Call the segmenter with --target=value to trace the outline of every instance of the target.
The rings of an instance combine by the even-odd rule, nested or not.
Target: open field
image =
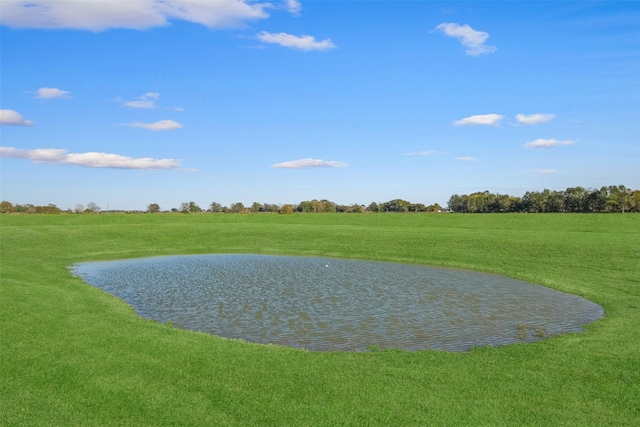
[[[0,314],[0,425],[493,425],[638,425],[640,420],[640,214],[587,215],[571,214],[509,215],[350,214],[246,215],[202,214],[112,215],[0,215],[1,261]],[[391,261],[466,268],[507,275],[582,296],[605,307],[606,317],[588,326],[585,333],[569,334],[536,343],[476,349],[467,353],[385,351],[356,353],[319,353],[253,344],[187,331],[140,318],[121,301],[71,276],[67,268],[75,262],[170,254],[225,253],[229,252],[326,256]]]

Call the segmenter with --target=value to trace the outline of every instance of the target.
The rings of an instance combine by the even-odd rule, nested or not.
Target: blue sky
[[[317,198],[344,204],[379,202],[400,198],[417,203],[445,205],[451,195],[484,191],[521,196],[525,191],[624,184],[638,190],[640,183],[640,2],[509,2],[339,1],[142,0],[42,1],[2,0],[0,14],[0,73],[1,198],[15,203],[54,204],[63,209],[94,202],[104,209],[144,209],[153,202],[168,210],[190,200],[206,208],[211,203],[296,203]]]

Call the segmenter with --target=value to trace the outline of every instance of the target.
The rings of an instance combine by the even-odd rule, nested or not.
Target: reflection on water
[[[105,290],[132,305],[139,315],[162,322],[171,321],[175,326],[258,343],[270,343],[316,351],[347,350],[364,350],[368,348],[435,349],[465,351],[474,346],[501,345],[525,340],[530,341],[565,332],[582,331],[581,326],[604,316],[601,307],[580,297],[500,276],[467,271],[400,264],[339,259],[231,254],[162,257],[76,264],[72,271],[90,284]]]

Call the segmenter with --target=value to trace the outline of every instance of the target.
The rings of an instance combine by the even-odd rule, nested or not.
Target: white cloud
[[[59,164],[65,164],[96,168],[137,169],[175,169],[180,167],[180,161],[173,159],[135,158],[120,155],[100,152],[70,153],[64,149],[37,149],[31,150],[19,149],[11,147],[0,147],[0,157],[7,158],[14,158],[30,160],[34,163]]]
[[[438,154],[448,154],[445,152],[443,152],[435,150],[423,150],[425,151],[412,152],[406,153],[406,156],[430,156]]]
[[[63,90],[56,88],[50,88],[44,87],[38,89],[35,98],[40,99],[68,98],[70,93],[69,91]]]
[[[489,46],[484,44],[489,37],[488,33],[481,31],[477,31],[473,29],[468,25],[462,25],[455,23],[443,23],[434,28],[437,30],[448,36],[456,38],[467,48],[466,53],[471,56],[477,56],[494,52],[498,49],[494,46]]]
[[[523,145],[527,148],[542,148],[540,149],[553,148],[559,146],[574,144],[576,141],[568,140],[558,140],[553,138],[551,139],[537,139],[527,143]]]
[[[159,98],[160,94],[155,92],[148,92],[143,95],[137,100],[133,101],[124,101],[123,104],[124,106],[132,108],[147,109],[152,109],[156,107],[155,103]],[[119,98],[117,101],[121,101]]]
[[[270,43],[277,44],[282,46],[305,51],[318,50],[328,50],[337,47],[328,39],[321,41],[316,41],[313,36],[306,35],[298,36],[285,33],[270,33],[263,31],[256,36],[259,40],[265,43]]]
[[[32,126],[33,122],[24,118],[21,114],[13,110],[5,109],[0,109],[0,124],[4,125],[23,126]]]
[[[556,117],[554,114],[535,113],[535,114],[526,115],[524,114],[516,114],[516,120],[520,123],[526,125],[532,125],[549,122]]]
[[[172,159],[135,158],[114,154],[98,152],[88,152],[84,153],[71,153],[66,156],[66,163],[81,166],[96,168],[142,169],[169,169],[179,167],[179,161]]]
[[[40,149],[28,150],[18,149],[11,147],[0,147],[0,157],[7,158],[13,158],[28,159],[38,163],[49,163],[58,162],[63,159],[67,151],[63,149]]]
[[[494,126],[498,126],[501,119],[503,119],[503,116],[498,114],[486,114],[484,115],[475,115],[458,120],[453,122],[453,126],[466,126],[470,125],[472,126],[477,125]]]
[[[286,6],[288,11],[295,16],[299,15],[302,9],[302,6],[299,0],[285,0]]]
[[[245,0],[217,0],[213,1],[191,0],[145,0],[125,1],[103,0],[72,0],[62,1],[40,0],[2,0],[0,19],[1,24],[19,28],[67,29],[102,31],[110,28],[143,29],[169,25],[170,20],[182,20],[204,25],[211,28],[220,28],[237,27],[248,21],[267,18],[266,9],[273,5]]]
[[[552,174],[558,172],[554,169],[534,169],[533,171],[537,173],[548,174]]]
[[[465,157],[457,157],[456,160],[471,162],[475,162],[480,160],[479,159],[467,156],[463,156]]]
[[[244,21],[262,19],[269,17],[265,9],[273,7],[270,3],[262,3],[249,0],[217,0],[213,1],[191,0],[155,0],[162,12],[167,14],[168,19],[176,18],[203,25],[212,28],[228,28],[241,26]]]
[[[145,123],[137,122],[127,125],[129,126],[142,128],[154,131],[158,131],[173,130],[182,128],[182,124],[172,120],[163,120],[152,123]]]
[[[307,158],[286,162],[273,164],[271,167],[276,168],[302,169],[324,167],[345,167],[349,166],[346,163],[337,161],[328,161],[316,159]]]

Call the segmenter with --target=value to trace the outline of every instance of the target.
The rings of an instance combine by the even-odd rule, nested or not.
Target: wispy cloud
[[[406,156],[430,156],[440,154],[449,154],[446,152],[444,152],[436,150],[426,150],[422,151],[412,152],[406,153]]]
[[[527,114],[516,114],[516,120],[521,124],[528,125],[532,125],[549,122],[556,117],[554,114],[534,113],[536,114],[525,115]]]
[[[0,147],[0,157],[7,158],[16,158],[32,160],[35,163],[49,163],[58,162],[65,157],[67,151],[63,149],[36,149],[30,150],[18,149],[11,147]]]
[[[270,33],[263,31],[256,36],[261,42],[276,44],[286,47],[305,51],[320,50],[328,50],[333,49],[336,47],[329,38],[322,41],[316,41],[313,36],[306,35],[298,36],[285,33]]]
[[[301,9],[302,11],[302,6],[299,0],[285,0],[286,7],[289,12],[293,15],[296,16],[300,15]]]
[[[64,149],[35,149],[31,150],[19,149],[11,147],[0,147],[0,157],[30,160],[34,163],[47,164],[73,165],[94,168],[137,169],[175,169],[180,168],[180,161],[175,159],[134,158],[115,154],[101,152],[69,153]]]
[[[37,90],[35,98],[38,99],[48,99],[65,98],[69,98],[70,91],[63,90],[56,88],[50,88],[44,87]]]
[[[0,124],[4,125],[21,126],[32,126],[33,122],[24,118],[21,114],[13,110],[5,109],[0,109]]]
[[[475,115],[458,120],[451,123],[455,126],[475,126],[479,125],[488,126],[498,126],[500,121],[503,119],[503,116],[498,114],[486,114],[484,115]]]
[[[101,31],[111,28],[142,29],[163,26],[168,26],[171,20],[182,20],[204,25],[211,28],[225,28],[241,26],[245,22],[269,17],[265,9],[274,7],[269,3],[244,0],[227,0],[205,1],[181,0],[149,0],[127,1],[100,0],[80,1],[23,0],[3,0],[0,24],[18,28],[66,29]]]
[[[551,139],[537,139],[533,141],[529,142],[523,145],[527,148],[541,149],[554,148],[559,146],[570,145],[575,143],[575,141],[569,140],[558,140],[553,138]]]
[[[476,56],[495,52],[498,49],[494,46],[485,45],[486,40],[489,38],[489,34],[482,31],[476,31],[468,25],[462,25],[455,23],[442,23],[435,28],[436,31],[439,31],[447,36],[456,38],[467,48],[466,51],[467,55]]]
[[[156,92],[148,92],[143,95],[137,100],[131,101],[123,101],[119,98],[115,101],[121,102],[125,106],[130,108],[147,109],[151,109],[156,108],[156,102],[159,98],[160,94]]]
[[[464,157],[457,157],[456,160],[464,161],[469,162],[475,162],[479,161],[479,159],[472,157],[466,156],[462,156]]]
[[[557,172],[557,170],[553,169],[534,169],[533,171],[537,173],[546,174],[553,174]]]
[[[173,130],[182,128],[182,124],[173,120],[163,120],[152,123],[145,123],[137,122],[126,125],[128,126],[137,127],[154,131],[160,131]]]
[[[311,168],[328,168],[348,167],[347,163],[336,161],[327,161],[318,159],[306,158],[307,159],[302,159],[280,163],[277,163],[270,166],[273,168],[304,169]]]

